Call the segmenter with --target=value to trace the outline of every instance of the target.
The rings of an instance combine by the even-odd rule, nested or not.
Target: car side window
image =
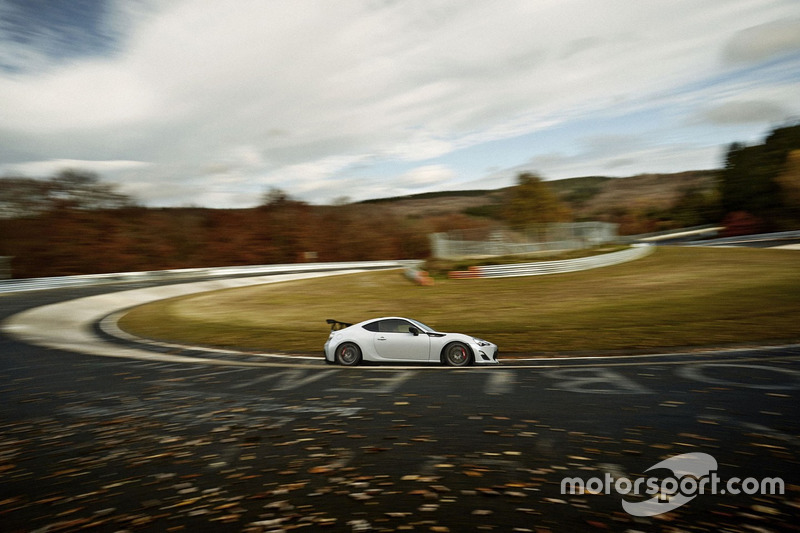
[[[362,326],[365,329],[372,332],[377,332],[381,331],[380,326],[380,322],[382,321],[374,321],[376,322],[369,323]]]
[[[395,319],[390,319],[386,320],[380,321],[380,331],[390,333],[409,333],[409,328],[413,325],[408,322],[403,320]]]

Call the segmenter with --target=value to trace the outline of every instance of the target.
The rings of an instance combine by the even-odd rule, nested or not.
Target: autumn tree
[[[16,218],[37,215],[50,210],[66,208],[70,209],[91,210],[117,209],[131,206],[135,203],[131,197],[118,192],[115,185],[102,182],[96,173],[78,170],[64,170],[47,180],[22,177],[5,177],[0,179],[0,218]]]
[[[523,173],[518,176],[517,184],[512,190],[504,210],[504,218],[514,229],[525,229],[536,224],[559,222],[570,220],[571,216],[569,209],[562,203],[546,183],[537,175],[530,173]]]
[[[668,216],[673,220],[676,227],[687,227],[713,223],[719,220],[720,215],[719,210],[719,196],[716,190],[707,190],[700,187],[694,186],[682,189],[675,204],[668,212]]]
[[[264,258],[273,262],[295,262],[304,260],[308,257],[313,258],[317,252],[313,237],[316,230],[314,211],[307,203],[293,198],[283,190],[272,187],[262,197],[262,205],[257,209],[260,228],[257,239],[267,252]]]
[[[5,177],[0,180],[0,218],[6,219],[19,218],[41,213],[51,207],[51,202],[49,196],[49,186],[46,181],[23,177]]]
[[[781,198],[785,216],[787,223],[795,225],[800,224],[800,149],[789,152],[783,171],[776,179],[781,192]]]
[[[262,195],[261,204],[262,207],[272,207],[272,208],[285,206],[296,202],[290,195],[281,189],[274,187],[272,187]]]
[[[55,206],[86,210],[116,209],[130,206],[133,202],[130,197],[118,192],[115,185],[102,182],[96,173],[71,169],[62,171],[49,181],[50,197]]]
[[[778,229],[786,218],[786,199],[787,187],[781,183],[780,177],[784,175],[787,165],[791,163],[789,155],[800,147],[800,124],[776,129],[759,145],[747,146],[740,144],[731,145],[726,156],[725,167],[721,175],[719,187],[721,203],[724,213],[747,213],[751,216],[763,221],[766,229]],[[784,181],[791,179],[787,177]]]

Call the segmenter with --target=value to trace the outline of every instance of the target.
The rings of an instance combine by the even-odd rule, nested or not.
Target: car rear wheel
[[[355,343],[346,342],[338,347],[336,353],[336,358],[338,363],[344,366],[354,366],[360,363],[362,356],[360,348]]]
[[[452,343],[445,348],[443,360],[447,365],[456,367],[467,366],[471,363],[472,356],[469,347],[462,343]]]

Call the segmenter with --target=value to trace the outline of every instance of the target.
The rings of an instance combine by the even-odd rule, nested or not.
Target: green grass
[[[372,272],[204,293],[155,302],[132,310],[121,319],[123,329],[144,337],[195,344],[301,353],[320,353],[327,336],[326,318],[355,322],[387,314],[414,317],[443,331],[466,332],[497,342],[502,354],[547,354],[656,351],[692,346],[721,346],[746,343],[800,342],[800,252],[789,250],[691,248],[659,248],[651,256],[626,264],[570,274],[498,279],[437,280],[434,287],[413,286],[400,271]]]

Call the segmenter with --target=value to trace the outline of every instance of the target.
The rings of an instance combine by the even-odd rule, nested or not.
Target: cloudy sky
[[[0,176],[49,177],[63,168],[92,170],[149,206],[249,207],[273,186],[310,203],[328,203],[344,196],[356,200],[432,191],[505,187],[522,171],[535,171],[548,180],[591,175],[623,176],[719,167],[730,142],[757,142],[773,128],[800,116],[800,2],[794,0],[97,0],[0,0]]]

